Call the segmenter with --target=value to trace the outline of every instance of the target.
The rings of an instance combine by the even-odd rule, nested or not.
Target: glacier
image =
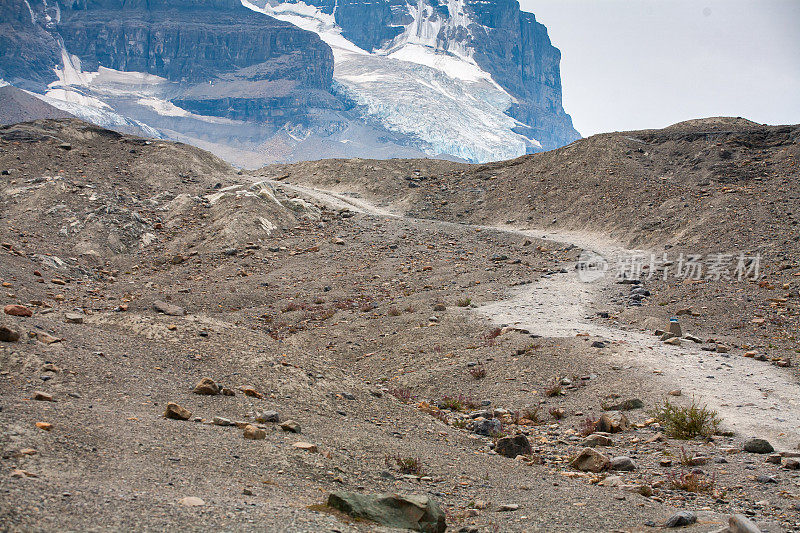
[[[378,50],[366,51],[345,38],[333,15],[302,1],[257,5],[247,0],[241,0],[244,6],[318,34],[334,50],[334,90],[356,104],[366,120],[375,120],[389,130],[410,136],[410,142],[430,156],[436,157],[447,155],[477,163],[514,158],[525,154],[532,148],[541,148],[541,143],[513,131],[523,125],[506,113],[516,100],[478,66],[465,43],[464,35],[472,21],[464,12],[462,0],[448,0],[449,17],[440,17],[430,6],[420,1],[407,7],[412,19],[397,37]],[[441,35],[454,37],[441,39]]]

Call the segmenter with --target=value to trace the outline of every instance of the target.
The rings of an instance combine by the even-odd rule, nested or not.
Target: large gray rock
[[[435,501],[427,496],[421,495],[406,495],[392,494],[368,495],[346,492],[334,492],[328,496],[327,505],[354,517],[370,520],[389,527],[413,530],[428,533],[443,533],[446,529],[446,521],[445,516]]]

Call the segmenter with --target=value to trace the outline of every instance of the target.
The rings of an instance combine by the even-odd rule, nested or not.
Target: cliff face
[[[15,16],[4,17],[7,38],[0,39],[0,53],[4,54],[0,75],[9,81],[24,80],[23,85],[43,85],[56,80],[53,68],[62,64],[61,47],[79,59],[82,71],[96,71],[100,66],[116,70],[152,74],[180,84],[180,89],[174,97],[186,110],[218,117],[259,120],[278,127],[291,120],[303,123],[311,107],[338,108],[342,105],[329,93],[333,72],[333,57],[330,48],[315,34],[247,9],[235,0],[76,0],[48,7],[40,0],[9,0],[3,9]]]
[[[562,106],[562,92],[560,70],[561,52],[552,45],[545,26],[537,22],[534,15],[521,11],[517,0],[420,0],[409,3],[403,0],[307,0],[325,13],[332,14],[344,37],[368,52],[384,50],[390,52],[403,42],[421,42],[443,53],[455,53],[469,56],[518,102],[508,110],[509,115],[523,123],[518,130],[528,137],[537,139],[545,149],[557,148],[580,137]]]

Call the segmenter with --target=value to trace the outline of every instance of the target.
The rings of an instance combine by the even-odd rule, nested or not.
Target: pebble
[[[603,454],[589,447],[582,450],[579,454],[569,465],[580,471],[600,472],[608,468],[610,464],[609,458]]]
[[[217,416],[216,416],[212,418],[212,423],[213,425],[222,426],[230,426],[234,425],[232,421],[229,419]]]
[[[67,323],[77,324],[81,324],[84,322],[84,318],[82,314],[76,313],[65,313],[64,317]]]
[[[750,520],[743,515],[739,514],[734,514],[729,519],[729,525],[727,531],[729,533],[760,533],[761,530]]]
[[[33,395],[33,400],[40,401],[54,402],[55,401],[52,395],[43,392],[35,391]]]
[[[196,507],[205,505],[205,501],[201,499],[202,498],[189,496],[190,497],[185,497],[179,500],[179,504],[189,507]]]
[[[249,424],[244,427],[243,436],[245,439],[254,440],[261,440],[266,438],[266,431],[250,424]]]
[[[255,420],[260,423],[279,423],[280,419],[279,414],[275,411],[264,411],[262,412],[257,412],[255,416]]]
[[[281,429],[286,432],[297,433],[297,434],[301,433],[301,428],[299,424],[295,421],[290,419],[280,424]]]
[[[503,504],[499,506],[498,511],[501,512],[508,512],[515,511],[519,509],[519,505],[518,504],[514,504],[508,503],[510,504]]]
[[[636,469],[636,465],[630,457],[623,456],[611,458],[610,467],[611,470],[624,471],[632,471]]]
[[[306,442],[299,442],[293,443],[293,447],[311,453],[315,453],[319,450],[316,445]]]

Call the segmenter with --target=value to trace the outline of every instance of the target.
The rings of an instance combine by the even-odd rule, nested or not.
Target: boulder
[[[473,431],[478,434],[486,436],[490,436],[495,435],[501,431],[502,425],[500,421],[496,419],[489,419],[479,418],[474,421],[473,427]]]
[[[424,495],[405,495],[393,494],[369,495],[347,492],[335,492],[329,495],[327,502],[328,506],[354,517],[369,520],[388,527],[418,531],[426,533],[444,533],[446,529],[446,520],[445,515],[434,500]]]
[[[585,447],[602,446],[613,446],[613,441],[608,435],[601,433],[594,433],[585,438],[581,445]]]
[[[528,455],[532,454],[532,449],[529,441],[526,436],[520,434],[512,437],[506,437],[498,439],[494,450],[500,455],[511,458],[515,458],[519,455]]]
[[[597,473],[607,469],[610,464],[610,459],[605,455],[589,447],[582,450],[576,458],[571,461],[570,466],[581,471],[587,471]]]
[[[624,414],[621,414],[619,419],[617,420],[612,419],[610,415],[604,413],[597,422],[595,426],[595,432],[612,433],[617,433],[625,430],[629,428],[630,424],[627,418]]]

